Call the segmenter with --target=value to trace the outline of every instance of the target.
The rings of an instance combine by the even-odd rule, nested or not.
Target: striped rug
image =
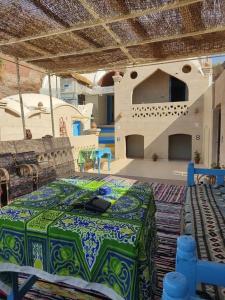
[[[180,235],[181,229],[181,217],[183,208],[183,204],[178,204],[168,203],[160,201],[156,201],[157,209],[156,221],[157,225],[158,247],[155,259],[157,268],[157,287],[155,295],[157,297],[154,299],[161,299],[162,289],[162,285],[163,279],[166,273],[176,270],[175,269],[176,242],[178,236]],[[185,200],[180,199],[180,202],[183,202]]]
[[[199,259],[213,261],[221,263],[225,263],[225,188],[223,187],[214,188],[207,185],[196,185],[196,186],[189,188],[187,192],[187,199],[185,208],[188,212],[186,213],[185,218],[190,220],[192,225],[192,235],[195,239],[197,244],[197,253]],[[201,290],[204,294],[208,295],[210,299],[223,300],[225,299],[225,288],[220,288],[215,286],[201,285]],[[187,218],[189,214],[192,218]]]
[[[155,200],[166,202],[174,204],[181,204],[185,201],[184,200],[186,189],[186,187],[184,186],[171,185],[167,184],[156,183],[152,183],[152,187],[154,192]]]

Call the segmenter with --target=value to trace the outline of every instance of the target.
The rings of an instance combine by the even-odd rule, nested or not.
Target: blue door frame
[[[73,136],[80,136],[81,134],[81,122],[79,121],[74,121],[72,127],[72,132]]]

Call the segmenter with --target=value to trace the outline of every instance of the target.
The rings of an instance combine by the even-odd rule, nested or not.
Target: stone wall
[[[76,171],[80,171],[78,170],[77,161],[79,151],[83,149],[94,148],[98,148],[98,140],[97,136],[93,135],[85,135],[87,136],[82,136],[67,138],[68,137],[51,138],[47,138],[27,140],[4,141],[0,141],[0,153],[18,153],[31,151],[35,151],[37,155],[37,159],[40,167],[54,166],[56,170],[57,177],[61,177],[66,178],[74,175]]]
[[[37,156],[38,164],[39,162],[40,167],[54,166],[56,170],[57,177],[69,177],[74,175],[75,169],[73,155],[73,149],[68,138],[41,138],[43,139],[29,140],[4,141],[0,142],[0,153],[5,153],[9,152],[14,153],[19,153],[31,151],[35,151]]]
[[[0,59],[0,99],[11,95],[18,94],[17,80],[16,71],[16,67],[15,63],[10,62],[3,59]],[[26,92],[26,93],[31,92],[39,92],[44,74],[42,73],[27,67],[21,65],[20,69],[21,85],[21,89],[23,93]],[[7,59],[13,59],[6,56],[0,55],[3,57]],[[25,63],[22,65],[26,65]]]

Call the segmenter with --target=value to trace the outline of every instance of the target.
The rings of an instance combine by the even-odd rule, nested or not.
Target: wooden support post
[[[49,88],[50,104],[51,117],[52,129],[52,133],[53,137],[55,137],[55,133],[54,122],[53,107],[52,97],[51,82],[51,77],[49,73],[48,76]]]
[[[56,79],[56,98],[59,98],[58,91],[58,79],[57,75],[55,75]]]
[[[18,59],[16,59],[16,63],[17,79],[17,83],[19,95],[20,104],[21,112],[22,123],[24,139],[26,139],[26,134],[25,119],[23,103],[22,95],[21,91],[20,80],[20,72]]]

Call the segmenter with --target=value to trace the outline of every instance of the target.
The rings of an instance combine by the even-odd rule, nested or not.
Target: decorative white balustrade
[[[177,103],[165,103],[145,104],[136,104],[132,105],[132,118],[137,119],[162,118],[175,116],[176,117],[182,116],[186,116],[188,113],[188,105],[181,102]]]

